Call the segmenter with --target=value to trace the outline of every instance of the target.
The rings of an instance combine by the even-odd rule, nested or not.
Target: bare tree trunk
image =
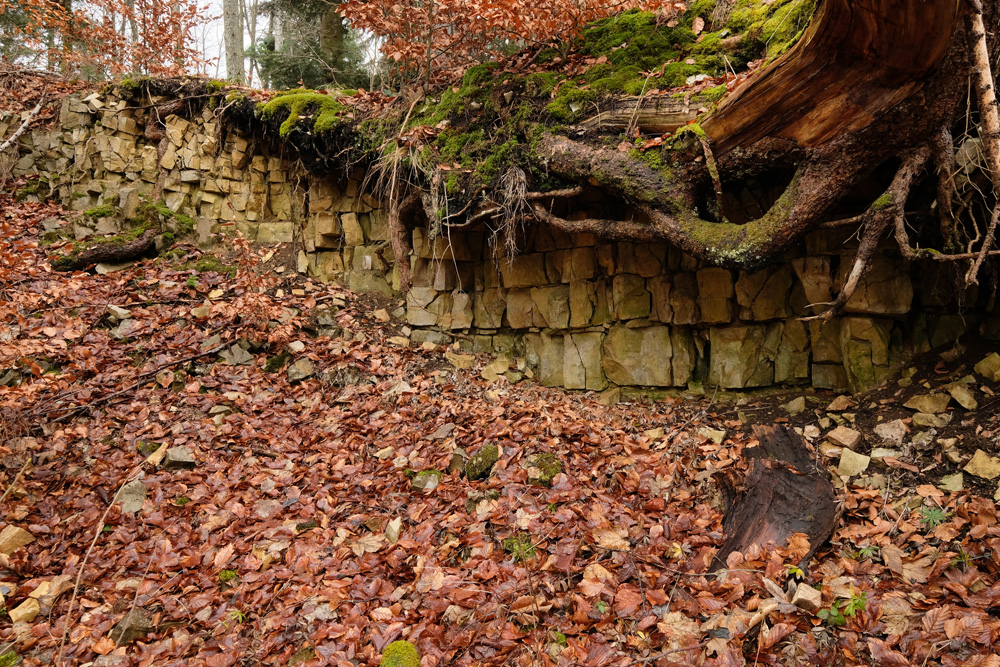
[[[223,0],[223,11],[225,54],[228,80],[241,84],[245,83],[246,76],[244,66],[244,36],[243,17],[240,7],[239,0]]]

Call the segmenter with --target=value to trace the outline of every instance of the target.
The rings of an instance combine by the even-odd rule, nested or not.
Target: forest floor
[[[190,246],[106,273],[53,273],[40,235],[70,219],[64,210],[0,197],[0,607],[0,665],[338,665],[376,666],[387,643],[406,638],[422,651],[422,665],[983,665],[1000,666],[1000,529],[993,500],[998,400],[972,367],[984,353],[969,344],[965,356],[925,357],[906,381],[853,400],[811,392],[713,402],[707,397],[613,403],[593,394],[542,388],[525,379],[511,384],[493,359],[406,340],[389,307],[280,268],[274,251],[237,243],[233,259],[217,260]],[[845,464],[826,436],[839,425],[859,433],[858,454],[889,448],[852,475],[835,476],[843,511],[836,532],[802,572],[802,541],[730,557],[725,570],[707,573],[722,537],[723,505],[716,478],[743,472],[742,449],[754,443],[749,424],[783,420],[802,429],[822,467]],[[918,413],[902,404],[943,387],[966,387],[979,405]],[[482,480],[463,473],[462,451],[479,463],[492,444],[498,459]],[[898,430],[900,443],[884,444],[874,434],[879,415]],[[812,602],[790,594],[811,586],[821,594]]]

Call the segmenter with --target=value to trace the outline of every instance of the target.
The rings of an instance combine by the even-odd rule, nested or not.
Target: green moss
[[[279,371],[292,359],[292,355],[286,351],[285,351],[273,357],[269,358],[264,368],[265,372],[272,373]]]
[[[499,450],[497,446],[492,444],[487,444],[482,447],[472,456],[468,460],[465,467],[466,478],[473,481],[487,478],[490,474],[499,456]]]
[[[206,90],[210,93],[216,93],[221,91],[227,86],[227,82],[213,79],[214,80],[209,80],[206,84]]]
[[[233,569],[226,569],[219,572],[218,578],[221,583],[225,583],[233,580],[239,577],[238,571]]]
[[[498,63],[491,62],[474,66],[466,70],[463,76],[462,82],[463,86],[479,86],[489,81],[493,78],[493,72],[502,66]]]
[[[306,646],[292,655],[288,662],[288,667],[293,667],[301,663],[306,663],[312,660],[316,657],[316,651],[314,647]]]
[[[182,496],[174,500],[174,504],[178,506],[183,506],[191,502],[190,498],[186,496]]]
[[[224,275],[228,278],[234,278],[237,272],[237,267],[233,265],[224,264],[219,257],[210,254],[206,254],[194,261],[188,262],[181,266],[181,270],[195,270],[199,272],[213,272]]]
[[[552,453],[543,453],[533,456],[530,462],[529,477],[531,482],[537,484],[545,486],[550,486],[552,481],[555,476],[562,472],[562,467],[561,463],[556,455]],[[538,470],[534,473],[531,469]]]
[[[504,551],[512,555],[517,562],[524,562],[534,557],[537,553],[537,549],[528,533],[518,532],[512,536],[504,539],[501,544]]]
[[[416,646],[408,641],[400,640],[389,644],[383,651],[380,663],[381,667],[420,667],[420,654]]]
[[[886,192],[877,199],[870,205],[869,209],[874,211],[887,209],[895,205],[895,201],[893,193]]]
[[[94,219],[114,216],[115,212],[115,207],[110,204],[104,204],[102,205],[83,211],[83,216]]]
[[[319,134],[327,133],[341,123],[340,114],[345,108],[334,96],[304,91],[294,91],[277,96],[262,106],[260,110],[261,117],[271,119],[284,114],[284,120],[279,129],[279,136],[284,137],[297,128],[303,117],[314,115],[313,130]]]
[[[728,92],[725,84],[723,84],[715,87],[706,89],[702,94],[704,99],[710,102],[716,102],[722,99]]]
[[[585,114],[593,111],[592,104],[597,98],[597,93],[591,90],[584,90],[569,81],[560,86],[555,99],[547,105],[547,110],[554,119],[564,122],[573,122],[582,118]]]
[[[519,143],[516,139],[512,139],[498,146],[482,163],[477,170],[478,175],[480,176],[484,183],[491,183],[504,173],[505,170],[516,162],[515,158],[518,152]]]
[[[117,84],[119,92],[122,96],[131,98],[142,92],[150,82],[150,77],[146,76],[140,76],[136,77],[125,77]]]
[[[551,94],[561,77],[554,73],[548,72],[536,72],[528,75],[525,79],[525,92],[530,97],[539,97]]]

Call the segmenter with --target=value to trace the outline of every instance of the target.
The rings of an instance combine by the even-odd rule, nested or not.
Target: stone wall
[[[893,373],[910,355],[953,342],[959,334],[976,327],[995,339],[1000,329],[996,304],[971,291],[963,299],[979,307],[957,315],[955,290],[943,267],[908,266],[886,245],[841,316],[827,323],[801,321],[833,299],[850,269],[856,246],[852,229],[836,228],[812,234],[782,264],[753,274],[704,266],[675,248],[652,244],[608,243],[586,235],[573,236],[530,224],[518,242],[519,254],[509,259],[486,231],[458,231],[435,238],[424,227],[413,230],[410,261],[413,285],[406,298],[406,317],[414,340],[457,341],[467,348],[524,358],[542,384],[600,391],[610,386],[683,387],[696,384],[730,390],[808,384],[818,388],[863,390]],[[299,271],[345,284],[353,290],[395,295],[399,286],[385,214],[376,195],[362,191],[363,173],[313,176],[253,139],[226,128],[209,108],[192,118],[166,117],[164,143],[145,139],[146,109],[133,110],[114,96],[96,94],[65,99],[56,126],[24,136],[14,175],[40,175],[47,185],[27,197],[52,194],[71,210],[85,211],[113,203],[117,214],[104,218],[82,217],[73,230],[77,237],[115,231],[122,220],[134,216],[142,197],[157,198],[172,210],[194,217],[199,244],[208,245],[237,230],[256,242],[295,244]],[[19,123],[19,118],[0,116],[0,137]]]

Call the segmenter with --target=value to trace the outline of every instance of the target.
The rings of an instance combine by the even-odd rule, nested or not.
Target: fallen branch
[[[139,258],[155,250],[155,238],[158,232],[154,230],[148,230],[139,237],[125,243],[101,243],[86,248],[77,253],[54,258],[51,262],[52,268],[59,271],[70,271],[81,270],[98,263],[123,262]]]
[[[21,135],[25,132],[36,115],[40,112],[45,100],[45,96],[43,96],[31,111],[26,119],[22,123],[18,129],[2,144],[0,144],[0,153],[2,153],[17,141]]]

